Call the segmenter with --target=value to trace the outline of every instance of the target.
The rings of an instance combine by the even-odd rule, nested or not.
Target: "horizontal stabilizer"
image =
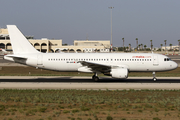
[[[28,58],[20,55],[8,55],[4,56],[5,60],[7,57],[12,58],[22,59],[26,59]]]

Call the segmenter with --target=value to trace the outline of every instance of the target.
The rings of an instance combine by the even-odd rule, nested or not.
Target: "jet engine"
[[[111,73],[112,78],[116,78],[123,79],[128,77],[128,69],[126,68],[118,68],[114,69],[111,69],[110,75]]]

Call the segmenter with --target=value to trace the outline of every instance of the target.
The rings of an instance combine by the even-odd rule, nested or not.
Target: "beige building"
[[[167,47],[163,46],[162,45],[162,49],[165,50],[165,49],[168,50],[179,50],[179,45],[175,45],[177,46],[165,46]]]
[[[59,51],[68,52],[98,52],[96,51],[103,52],[109,52],[110,45],[110,41],[108,40],[89,40],[74,40],[74,45],[62,45],[62,39],[58,39],[58,40],[44,38],[40,39],[32,39],[32,37],[27,37],[29,41],[32,45],[33,46],[38,50],[42,52],[61,52]],[[2,48],[8,51],[12,51],[12,47],[9,38],[8,30],[6,29],[0,29],[0,48]]]

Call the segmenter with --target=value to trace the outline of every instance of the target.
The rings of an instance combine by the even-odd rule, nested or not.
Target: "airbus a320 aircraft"
[[[99,80],[98,74],[102,73],[106,75],[112,76],[112,78],[124,79],[128,78],[128,73],[137,71],[141,72],[142,71],[153,72],[153,80],[156,81],[155,72],[162,71],[166,71],[176,69],[178,65],[173,61],[171,59],[164,55],[149,53],[42,53],[38,51],[34,48],[20,31],[15,25],[7,25],[8,30],[13,51],[14,54],[4,56],[4,59],[31,66],[38,68],[51,70],[62,71],[73,71],[93,73],[92,79],[95,81]]]

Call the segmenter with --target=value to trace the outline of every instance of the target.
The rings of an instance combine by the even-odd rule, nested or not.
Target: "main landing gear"
[[[153,81],[155,82],[157,79],[155,73],[156,72],[151,73],[153,74]]]
[[[95,73],[92,77],[92,79],[96,82],[100,81],[99,80],[99,76],[98,78],[97,73]]]

